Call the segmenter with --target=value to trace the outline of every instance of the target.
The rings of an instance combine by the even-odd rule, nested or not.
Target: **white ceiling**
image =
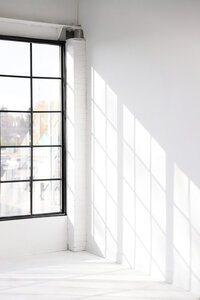
[[[0,17],[24,20],[61,24],[72,24],[76,25],[77,23],[78,0],[0,0]]]

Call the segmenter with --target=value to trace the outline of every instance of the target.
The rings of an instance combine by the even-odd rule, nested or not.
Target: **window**
[[[66,209],[65,204],[65,104],[64,76],[65,78],[64,61],[64,43],[51,41],[7,38],[8,37],[1,37],[0,42],[0,220],[64,214]]]

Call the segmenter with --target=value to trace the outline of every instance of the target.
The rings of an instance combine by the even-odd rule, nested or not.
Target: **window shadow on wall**
[[[89,206],[88,233],[87,246],[89,250],[120,263],[126,263],[131,267],[165,281],[173,282],[179,285],[183,283],[187,290],[193,289],[200,290],[200,231],[198,217],[198,211],[200,211],[200,190],[180,169],[167,155],[165,151],[159,143],[143,125],[130,109],[119,100],[116,94],[95,69],[91,67],[91,84],[90,123],[90,145],[89,154],[91,158],[90,165],[90,180],[88,184],[91,191]]]

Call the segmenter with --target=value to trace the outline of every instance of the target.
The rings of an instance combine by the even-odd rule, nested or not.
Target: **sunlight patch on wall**
[[[91,234],[97,247],[101,254],[115,260],[117,255],[117,199],[118,195],[117,176],[117,144],[118,140],[117,125],[117,96],[96,71],[91,67],[91,81],[92,85],[91,98],[91,175],[92,188],[91,199]]]
[[[200,260],[199,256],[200,242],[200,229],[199,222],[200,200],[200,190],[180,168],[176,163],[174,166],[174,280],[177,285],[182,286],[188,290],[193,289],[200,293]]]
[[[164,279],[166,268],[166,178],[166,156],[165,152],[159,144],[124,104],[123,109],[123,234],[123,261],[129,264],[130,266],[149,274],[153,274]]]
[[[166,157],[163,149],[127,107],[123,104],[122,111],[118,111],[118,101],[117,96],[111,88],[106,83],[97,71],[91,68],[91,160],[91,189],[90,216],[91,220],[90,233],[93,245],[102,256],[108,257],[116,261],[121,254],[121,261],[132,267],[149,274],[153,273],[160,278],[165,277],[166,261]],[[123,129],[122,135],[119,135],[120,120],[118,119],[120,112],[122,122],[120,130]],[[119,194],[119,189],[123,192]]]

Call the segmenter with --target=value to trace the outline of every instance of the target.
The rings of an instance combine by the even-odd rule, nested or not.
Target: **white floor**
[[[66,252],[60,252],[51,254],[36,256],[18,260],[5,261],[0,263],[0,300],[40,300],[81,299],[88,299],[95,300],[99,299],[118,300],[126,300],[130,299],[139,300],[148,300],[152,299],[161,300],[165,299],[176,300],[198,300],[189,294],[164,283],[154,282],[149,278],[143,275],[139,275],[132,270],[120,265],[110,263],[100,258],[85,252],[78,253]]]

